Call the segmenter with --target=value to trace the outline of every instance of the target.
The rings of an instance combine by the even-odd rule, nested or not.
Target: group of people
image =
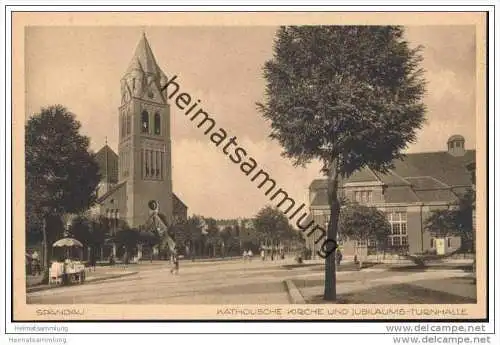
[[[253,256],[253,253],[251,249],[249,251],[245,250],[243,253],[243,257],[244,261],[251,261]]]
[[[284,251],[282,250],[276,251],[272,250],[270,253],[270,257],[271,261],[272,261],[279,258],[279,259],[283,260],[285,257]],[[260,253],[262,261],[265,261],[266,259],[266,252],[263,248]]]
[[[283,250],[276,252],[275,251],[271,251],[270,256],[271,260],[277,259],[279,258],[283,260],[285,257]],[[243,256],[244,261],[251,261],[253,256],[253,253],[251,249],[247,250],[249,251],[245,250],[244,249]],[[265,261],[267,256],[266,255],[266,251],[263,249],[261,249],[260,254],[262,261]]]

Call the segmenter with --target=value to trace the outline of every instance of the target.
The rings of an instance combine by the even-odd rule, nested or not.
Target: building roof
[[[159,68],[151,48],[147,39],[144,32],[135,50],[134,55],[128,67],[127,72],[128,73],[134,70],[138,69],[145,73],[149,74],[153,74],[158,77],[161,77],[161,69]]]
[[[106,199],[112,195],[117,191],[123,187],[126,187],[126,182],[124,181],[114,186],[104,194],[100,197],[97,199],[97,203],[101,203],[106,200]]]
[[[407,177],[406,180],[410,183],[414,190],[434,190],[438,189],[449,188],[450,186],[430,176],[424,176],[420,177]]]
[[[106,181],[110,183],[118,183],[118,155],[106,144],[96,153],[95,158],[98,164],[99,168],[99,172],[101,176],[101,180]]]
[[[326,187],[324,188],[323,188],[316,190],[316,193],[311,203],[311,205],[321,206],[324,205],[328,205],[329,203],[329,201]],[[327,181],[325,180],[324,180],[325,182]]]
[[[470,163],[475,161],[475,150],[467,150],[463,156],[454,156],[445,151],[407,154],[405,158],[394,161],[394,168],[383,174],[372,170],[366,167],[341,182],[342,185],[352,182],[375,181],[369,176],[375,176],[385,187],[384,198],[387,203],[412,202],[452,202],[457,200],[457,194],[461,193],[468,187],[472,186],[471,176],[467,166],[474,166]],[[316,192],[314,198],[311,202],[312,206],[328,205],[327,186],[327,179],[315,179],[308,188]]]
[[[453,141],[465,141],[465,138],[461,135],[452,135],[448,140],[447,142],[449,143]]]
[[[407,203],[405,202],[412,203],[420,201],[414,190],[409,186],[394,186],[394,187],[386,189],[384,193],[384,199],[386,203]]]
[[[173,202],[178,204],[182,206],[187,209],[187,205],[184,204],[186,203],[183,203],[181,199],[174,193],[172,193],[173,197]]]
[[[475,160],[475,150],[466,150],[464,156],[454,156],[445,151],[408,154],[404,159],[395,161],[395,172],[404,178],[409,177],[415,177],[430,176],[450,186],[467,185],[471,185],[471,177],[469,172],[466,167],[468,163]]]

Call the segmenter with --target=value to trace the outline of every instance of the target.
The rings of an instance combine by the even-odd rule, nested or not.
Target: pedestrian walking
[[[264,260],[265,262],[265,253],[264,249],[261,249],[260,255],[263,262]]]
[[[243,259],[245,263],[247,261],[248,253],[245,249],[243,253]]]
[[[125,253],[124,251],[122,262],[123,260],[123,268],[127,268],[127,266],[129,262],[129,257],[127,249],[125,249]]]
[[[339,266],[342,260],[342,255],[341,250],[337,248],[335,255],[336,255],[336,262],[337,266]]]
[[[179,259],[177,247],[174,247],[173,254],[172,252],[171,258],[172,266],[171,270],[171,274],[178,274],[179,272]]]
[[[32,270],[33,274],[33,275],[37,275],[41,274],[41,265],[38,252],[35,249],[31,256],[32,261],[31,262],[33,266]]]
[[[253,253],[251,249],[248,251],[248,257],[249,261],[251,261],[253,256]]]

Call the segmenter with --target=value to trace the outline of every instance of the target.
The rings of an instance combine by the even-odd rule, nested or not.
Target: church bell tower
[[[157,202],[160,213],[164,214],[168,222],[172,222],[173,207],[172,202],[171,146],[170,133],[170,108],[166,98],[161,92],[161,88],[168,79],[158,66],[145,34],[143,34],[137,46],[132,59],[121,81],[121,104],[119,108],[119,181],[126,183],[126,207],[125,218],[131,227],[135,227],[145,224],[150,215],[148,204],[152,199]]]

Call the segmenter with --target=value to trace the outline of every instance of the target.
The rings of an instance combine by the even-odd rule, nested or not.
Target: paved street
[[[126,270],[136,270],[137,274],[126,277],[89,284],[32,292],[27,295],[27,303],[56,304],[70,303],[75,304],[115,303],[120,304],[234,304],[286,304],[290,303],[284,282],[287,279],[313,281],[322,280],[324,274],[321,267],[306,266],[292,269],[283,267],[284,263],[292,264],[291,260],[287,262],[280,261],[264,262],[254,259],[251,263],[238,260],[211,262],[181,262],[180,275],[170,274],[170,266],[167,262],[145,263],[129,266]],[[407,282],[424,278],[424,273],[392,272],[376,270],[368,270],[360,272],[352,271],[337,272],[339,290],[369,288],[371,280],[380,285],[385,278],[389,284],[399,281]],[[433,273],[432,278],[447,275]],[[320,288],[311,287],[315,290]]]
[[[132,276],[85,285],[58,288],[30,293],[27,298],[27,303],[42,303],[47,304],[70,303],[82,304],[93,303],[113,303],[148,304],[163,303],[176,304],[233,303],[237,304],[248,303],[289,303],[283,280],[297,273],[282,269],[279,264],[269,262],[263,263],[256,260],[246,263],[239,261],[213,262],[181,262],[180,275],[174,275],[170,274],[170,265],[166,263],[131,265],[126,270],[138,270],[138,274]]]

